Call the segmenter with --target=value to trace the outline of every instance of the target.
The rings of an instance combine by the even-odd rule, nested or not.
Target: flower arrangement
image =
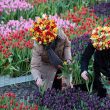
[[[32,31],[32,37],[33,35],[32,39],[37,40],[35,41],[39,44],[48,45],[49,44],[55,40],[57,36],[57,33],[58,29],[56,24],[54,20],[48,18],[50,17],[47,16],[43,16],[45,17],[39,18],[35,21],[33,26],[30,30],[31,33]]]
[[[110,27],[106,26],[102,27],[100,26],[96,28],[92,31],[92,34],[90,39],[92,40],[92,42],[94,47],[99,50],[102,50],[110,48]]]

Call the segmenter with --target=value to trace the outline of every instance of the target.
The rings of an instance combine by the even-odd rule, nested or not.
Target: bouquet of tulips
[[[90,39],[92,40],[92,42],[94,47],[99,50],[102,50],[110,48],[110,27],[106,26],[102,27],[100,26],[96,28],[92,31],[92,34]]]
[[[36,22],[35,20],[33,27],[30,29],[30,33],[31,32],[33,37],[31,38],[33,39],[39,44],[47,45],[54,41],[56,39],[57,35],[57,33],[58,29],[56,24],[54,20],[48,19],[50,18],[46,15],[41,18],[37,18]]]

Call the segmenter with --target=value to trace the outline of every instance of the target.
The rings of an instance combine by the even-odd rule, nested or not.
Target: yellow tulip
[[[100,37],[98,35],[94,35],[94,33],[91,37],[91,39],[98,39]]]
[[[53,31],[55,33],[57,33],[58,29],[59,28],[54,28]]]
[[[102,28],[103,27],[99,26],[95,29],[101,30]]]
[[[94,29],[92,32],[92,34],[95,34],[97,31]]]
[[[103,30],[108,31],[109,29],[109,27],[105,26],[104,25]]]
[[[97,43],[93,43],[93,46],[96,47],[97,45]]]
[[[37,23],[39,23],[43,20],[40,18],[39,18],[37,19]]]
[[[43,36],[46,36],[46,32],[48,32],[46,30],[42,32]]]
[[[34,32],[34,29],[32,28],[29,29],[30,32]]]
[[[52,39],[49,39],[49,42],[52,42]]]
[[[65,65],[67,65],[67,62],[65,61],[62,63]]]
[[[36,38],[34,37],[31,38],[34,40],[36,40]]]
[[[46,41],[48,40],[44,39],[44,43],[48,42]]]

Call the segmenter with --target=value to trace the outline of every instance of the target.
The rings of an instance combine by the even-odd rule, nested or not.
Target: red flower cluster
[[[101,19],[100,19],[95,15],[94,10],[91,10],[87,8],[83,7],[79,10],[78,11],[77,7],[74,7],[74,12],[68,12],[68,15],[63,17],[65,18],[64,19],[70,20],[71,21],[75,23],[76,23],[76,27],[74,28],[70,27],[70,29],[64,29],[65,33],[69,36],[74,35],[76,38],[76,36],[80,36],[84,34],[91,34],[92,30],[96,27],[98,26],[96,25],[102,25],[102,23],[103,23]]]
[[[42,3],[46,3],[48,1],[46,0],[33,0],[32,6],[33,5],[38,5]]]
[[[27,100],[24,100],[24,102],[17,101],[16,99],[16,95],[15,94],[10,92],[11,93],[5,93],[4,95],[0,96],[0,110],[2,109],[11,110],[38,110],[38,105],[34,104],[33,106],[28,103]]]
[[[110,17],[106,18],[104,18],[104,22],[105,26],[106,26],[110,27]]]
[[[6,58],[8,58],[11,54],[12,56],[12,50],[15,48],[17,48],[21,50],[25,48],[30,48],[30,50],[33,46],[33,43],[30,39],[28,33],[27,35],[27,31],[23,30],[19,31],[18,33],[18,31],[13,33],[9,33],[7,36],[7,38],[4,38],[1,34],[0,39],[0,53],[2,53],[2,55]]]

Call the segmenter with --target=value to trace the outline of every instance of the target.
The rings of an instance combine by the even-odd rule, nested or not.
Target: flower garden
[[[95,43],[94,36],[95,33],[92,33],[93,29],[99,26],[106,26],[110,27],[110,0],[76,0],[78,1],[72,0],[1,0],[0,3],[0,77],[4,76],[5,77],[18,78],[16,77],[26,76],[31,74],[30,70],[31,52],[33,45],[32,34],[31,36],[30,29],[32,28],[34,21],[40,17],[44,14],[48,15],[50,19],[54,20],[57,24],[57,26],[63,29],[65,33],[71,41],[72,50],[71,48],[73,60],[72,64],[68,66],[69,65],[64,65],[62,72],[63,76],[68,74],[72,75],[73,88],[69,88],[63,91],[55,90],[54,89],[45,91],[41,88],[37,88],[32,92],[28,94],[24,94],[23,98],[17,98],[15,92],[10,90],[1,92],[4,87],[0,87],[0,92],[3,94],[0,94],[0,110],[110,110],[110,98],[108,97],[102,98],[98,97],[96,93],[93,90],[93,69],[92,65],[93,61],[93,58],[91,59],[89,67],[90,79],[89,81],[85,81],[81,78],[80,73],[80,59],[83,52],[85,48],[90,40],[90,35],[92,34],[92,38],[94,42],[94,46],[98,48],[101,45]],[[107,89],[109,95],[109,88],[110,90],[109,82],[102,77],[102,82]],[[73,86],[75,85],[80,85],[85,83],[87,91],[79,90],[81,89]],[[106,31],[109,33],[110,37],[110,29]],[[75,68],[72,71],[71,68]],[[14,86],[13,84],[9,86]]]

